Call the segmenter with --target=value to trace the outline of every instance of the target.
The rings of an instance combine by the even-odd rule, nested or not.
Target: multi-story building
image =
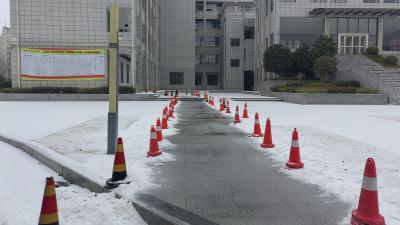
[[[8,42],[11,41],[11,37],[10,30],[8,27],[4,26],[0,35],[0,76],[3,76],[8,79],[10,78],[10,49],[8,46]]]
[[[63,1],[41,0],[17,0],[10,1],[11,21],[11,34],[14,38],[11,44],[11,75],[13,87],[55,86],[98,87],[107,85],[107,55],[105,50],[108,46],[108,10],[111,3],[116,3],[120,6],[119,61],[119,81],[122,86],[134,86],[140,90],[158,87],[159,54],[159,6],[160,0],[107,0],[103,1],[83,0],[67,0]],[[102,75],[100,76],[76,76],[74,75]],[[94,58],[91,54],[97,54]]]
[[[333,38],[338,45],[338,54],[362,54],[368,46],[377,46],[382,54],[399,54],[400,48],[400,5],[399,0],[256,0],[257,9],[256,26],[256,73],[257,81],[261,80],[264,73],[262,67],[262,55],[266,48],[272,44],[281,44],[286,46],[293,50],[304,44],[310,45],[316,37],[323,35],[327,35]]]

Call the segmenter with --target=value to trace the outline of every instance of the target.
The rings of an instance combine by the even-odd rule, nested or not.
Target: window
[[[127,64],[126,67],[126,82],[129,83],[130,81],[130,64]]]
[[[216,19],[212,20],[207,20],[207,26],[212,28],[215,29],[220,29],[220,20],[215,20]]]
[[[206,64],[218,64],[219,62],[219,55],[213,54],[209,54],[207,55],[206,56]]]
[[[170,85],[183,85],[184,83],[184,73],[182,72],[170,72],[169,76],[170,80]]]
[[[399,3],[399,0],[384,0],[384,3]]]
[[[383,22],[383,50],[386,51],[400,51],[400,19],[398,18],[385,18]]]
[[[240,60],[238,59],[231,59],[231,64],[230,62],[231,66],[232,67],[240,67]]]
[[[296,0],[280,0],[280,2],[296,2]]]
[[[219,76],[218,73],[207,73],[207,86],[218,86],[218,80]]]
[[[204,2],[202,1],[196,1],[196,12],[203,11],[204,11]]]
[[[332,0],[329,2],[334,3],[347,3],[347,0]]]
[[[379,3],[379,0],[363,0],[364,3]]]
[[[327,3],[327,0],[311,0],[312,3]]]
[[[253,27],[244,27],[244,37],[245,41],[247,39],[254,39],[255,33],[255,28]]]
[[[207,47],[218,47],[220,44],[220,38],[218,37],[207,37]]]
[[[120,83],[124,83],[124,65],[121,61],[120,66],[120,80],[121,78]]]
[[[196,66],[204,64],[204,56],[200,54],[196,54]]]
[[[200,86],[202,85],[202,81],[203,73],[201,72],[196,72],[195,75],[195,86]]]
[[[231,46],[234,47],[239,47],[240,45],[240,39],[238,38],[231,38]]]
[[[195,24],[196,28],[196,30],[202,29],[204,26],[204,21],[202,20],[198,20],[200,19],[196,20]]]
[[[204,37],[200,36],[196,36],[196,47],[199,47],[203,46],[204,41]]]
[[[330,25],[330,37],[332,37],[336,43],[337,41],[338,43],[338,34],[343,33],[365,33],[369,34],[368,36],[369,46],[376,46],[377,44],[377,19],[375,18],[331,18]]]

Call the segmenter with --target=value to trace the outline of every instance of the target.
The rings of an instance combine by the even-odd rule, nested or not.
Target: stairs
[[[392,68],[388,68],[384,67],[377,63],[376,63],[364,56],[358,55],[337,55],[337,69],[339,73],[344,71],[349,72],[353,75],[353,79],[360,81],[363,86],[379,89],[379,91],[388,95],[392,103],[400,104],[400,69]]]

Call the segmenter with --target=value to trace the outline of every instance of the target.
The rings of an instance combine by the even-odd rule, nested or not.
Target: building
[[[108,70],[107,66],[108,28],[108,9],[111,3],[116,2],[120,7],[119,79],[120,85],[136,87],[138,91],[156,89],[207,89],[254,90],[254,38],[255,12],[253,0],[230,1],[226,0],[116,0],[95,1],[91,0],[40,1],[30,0],[11,1],[11,34],[14,40],[10,42],[11,52],[11,75],[13,87],[59,86],[64,87],[68,86],[89,88],[106,86]]]
[[[3,76],[8,79],[10,78],[10,66],[11,68],[10,61],[10,49],[8,46],[9,41],[11,41],[11,37],[10,30],[8,27],[4,26],[0,35],[0,76]]]
[[[58,86],[64,87],[68,86],[89,88],[107,86],[107,55],[105,50],[108,46],[108,11],[110,4],[116,3],[120,6],[119,61],[119,81],[122,86],[134,86],[139,90],[148,89],[158,86],[159,54],[159,6],[160,0],[107,0],[103,1],[83,0],[48,1],[22,0],[10,1],[11,21],[11,34],[14,38],[10,45],[11,49],[11,75],[13,87]]]
[[[293,50],[304,44],[310,45],[316,37],[323,35],[327,35],[333,38],[338,45],[338,54],[345,54],[350,55],[363,53],[368,46],[377,46],[382,54],[400,54],[400,5],[399,0],[256,0],[257,9],[256,24],[256,79],[259,84],[264,74],[262,67],[262,57],[263,53],[267,47],[273,44],[281,44],[286,46]]]

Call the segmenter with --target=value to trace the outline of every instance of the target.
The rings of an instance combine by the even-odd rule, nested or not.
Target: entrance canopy
[[[314,8],[310,13],[311,16],[342,17],[396,17],[400,16],[400,9],[378,9],[370,8],[372,9],[360,8]]]

